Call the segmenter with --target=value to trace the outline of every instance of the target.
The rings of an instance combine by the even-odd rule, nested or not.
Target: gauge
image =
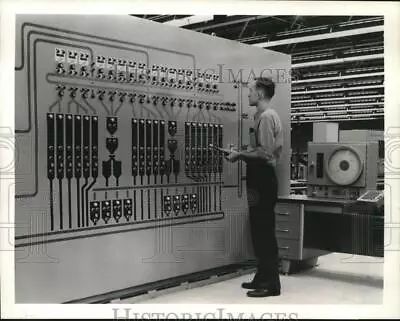
[[[352,184],[357,181],[360,176],[363,169],[363,164],[357,152],[353,148],[347,147],[342,146],[333,151],[331,155],[328,160],[326,168],[327,174],[330,179],[336,184],[341,185],[348,185]]]

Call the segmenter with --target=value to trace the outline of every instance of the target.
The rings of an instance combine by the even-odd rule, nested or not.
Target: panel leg
[[[306,260],[306,264],[311,267],[314,267],[318,265],[318,257],[317,257],[310,259]]]
[[[314,257],[316,258],[311,258],[301,261],[301,265],[303,269],[310,269],[316,267],[318,264],[318,257]]]
[[[290,273],[291,263],[292,263],[291,261],[286,259],[282,259],[281,262],[281,273],[285,274],[283,275],[288,275]]]

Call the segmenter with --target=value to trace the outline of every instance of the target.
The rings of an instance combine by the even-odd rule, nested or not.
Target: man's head
[[[248,93],[249,102],[250,106],[257,106],[258,103],[263,100],[268,101],[274,96],[275,92],[275,83],[269,78],[262,77],[260,78],[255,78],[254,81],[250,82],[248,88],[249,86],[249,95]]]

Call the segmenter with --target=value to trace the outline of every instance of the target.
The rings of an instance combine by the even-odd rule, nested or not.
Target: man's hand
[[[238,161],[240,159],[241,155],[241,153],[237,151],[232,151],[231,153],[225,156],[225,159],[232,163]]]

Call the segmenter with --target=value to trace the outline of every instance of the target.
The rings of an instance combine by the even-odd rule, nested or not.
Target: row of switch
[[[124,217],[126,221],[130,221],[133,215],[136,221],[136,216],[134,212],[132,199],[128,198],[128,199],[103,200],[101,201],[91,201],[89,207],[89,213],[91,222],[95,225],[102,219],[106,225],[113,218],[116,223],[119,223],[122,217]],[[181,195],[167,195],[163,196],[162,203],[163,212],[168,216],[173,211],[176,215],[181,211],[185,214],[189,211],[196,212],[198,208],[198,198],[197,194],[185,194]]]
[[[149,176],[153,175],[155,176],[159,175],[163,176],[165,173],[165,168],[166,164],[165,159],[165,140],[166,122],[162,120],[161,121],[148,119],[132,119],[132,168],[132,177],[148,175]],[[170,121],[168,127],[173,133],[176,129],[176,121],[174,126]]]
[[[208,175],[212,173],[222,173],[223,169],[223,161],[222,154],[216,152],[210,145],[222,147],[223,141],[223,125],[221,124],[185,122],[185,172],[188,177],[196,177]]]
[[[177,133],[177,125],[176,121],[168,121],[168,122],[149,119],[132,119],[132,177],[140,176],[142,177],[145,175],[149,177],[153,175],[153,177],[166,175],[168,178],[172,172],[176,178],[180,171],[180,161],[174,159],[174,154],[178,147],[178,141],[175,139],[168,139],[167,143],[168,149],[171,155],[171,159],[165,161],[165,136],[166,130],[172,138]]]
[[[163,198],[163,209],[164,211],[167,215],[173,212],[177,215],[181,210],[186,214],[189,209],[193,212],[196,212],[198,207],[198,199],[197,194],[185,194],[181,195],[165,195]]]
[[[97,116],[86,116],[66,114],[61,114],[47,113],[47,151],[48,177],[50,180],[55,178],[62,179],[65,177],[70,180],[73,176],[80,179],[83,171],[83,177],[88,179],[91,175],[95,179],[98,175],[98,120]]]
[[[219,75],[212,73],[202,72],[198,70],[196,74],[192,69],[174,68],[154,64],[148,68],[146,63],[144,63],[133,61],[128,61],[124,59],[99,55],[92,61],[91,66],[101,68],[114,69],[116,66],[119,71],[125,70],[130,71],[139,69],[140,70],[149,70],[145,73],[152,73],[157,72],[166,75],[181,75],[189,77],[196,76],[194,77],[210,81],[219,82]],[[77,64],[85,66],[89,66],[89,60],[90,56],[88,52],[84,51],[67,50],[63,48],[55,48],[55,60],[60,63],[67,62],[70,64]]]
[[[141,73],[136,70],[133,72],[117,72],[114,70],[106,70],[103,68],[91,68],[85,65],[83,66],[78,66],[74,64],[69,65],[68,70],[64,64],[60,62],[56,67],[56,73],[62,75],[68,75],[73,77],[77,76],[95,78],[101,80],[116,81],[123,83],[151,84],[153,86],[159,86],[172,89],[178,89],[193,90],[195,87],[197,91],[206,93],[215,94],[219,93],[218,85],[219,84],[207,81],[200,81],[197,79],[189,79],[184,76],[182,77],[168,77],[157,74],[147,74],[144,72]]]
[[[145,84],[146,82],[155,86],[161,86],[178,89],[192,90],[195,88],[200,92],[215,94],[219,92],[218,85],[220,78],[218,74],[191,70],[192,69],[172,68],[154,64],[150,67],[143,63],[110,57],[97,56],[95,60],[89,63],[89,53],[85,52],[79,52],[72,50],[68,50],[61,48],[55,48],[55,61],[57,62],[56,73],[64,75],[66,74],[73,76],[88,77],[113,81]],[[65,63],[69,64],[68,68]]]
[[[113,218],[117,224],[123,216],[128,221],[130,220],[133,214],[132,199],[124,199],[122,200],[118,199],[114,200],[92,201],[90,203],[90,219],[95,226],[100,219],[101,219],[107,224],[110,219]]]
[[[64,97],[66,89],[69,93],[71,98],[75,98],[79,92],[83,99],[98,99],[102,101],[108,98],[111,102],[117,99],[121,102],[128,101],[131,103],[138,102],[142,104],[146,103],[156,105],[168,106],[175,107],[173,106],[192,108],[206,109],[211,110],[209,109],[224,111],[236,111],[236,102],[219,102],[203,100],[198,100],[187,98],[182,98],[167,96],[153,95],[149,95],[134,93],[130,93],[123,91],[112,90],[108,91],[101,89],[96,91],[92,89],[86,88],[70,87],[68,88],[64,85],[57,85],[56,89],[58,93],[59,97]]]

